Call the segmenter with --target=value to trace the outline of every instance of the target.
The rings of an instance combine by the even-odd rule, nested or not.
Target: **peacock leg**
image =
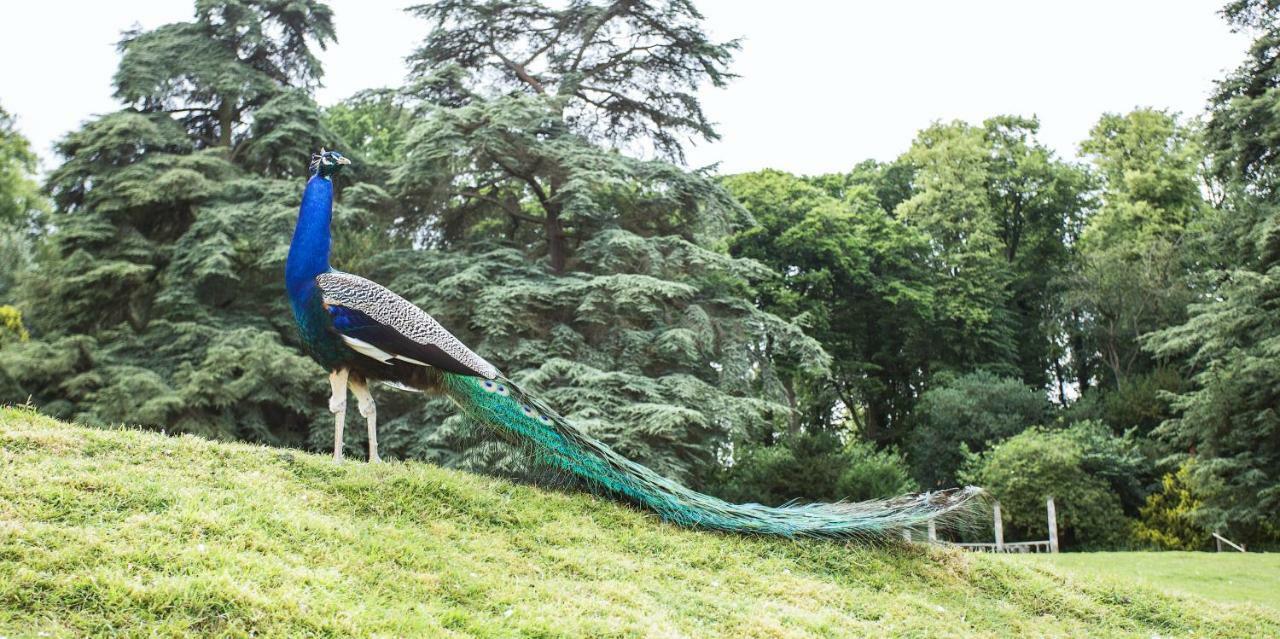
[[[335,461],[341,461],[343,456],[343,434],[345,418],[348,370],[344,368],[332,371],[329,377],[332,393],[329,404],[330,411],[334,414],[335,424],[335,433],[334,456]]]
[[[369,463],[381,462],[378,452],[376,406],[366,381],[360,378],[352,378],[349,383],[352,391],[358,402],[359,412],[367,419],[368,435]]]

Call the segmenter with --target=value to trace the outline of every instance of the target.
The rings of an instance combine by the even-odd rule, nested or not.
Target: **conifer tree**
[[[333,39],[327,6],[315,1],[213,0],[197,2],[195,20],[127,34],[121,45],[122,56],[115,89],[127,108],[92,120],[57,144],[63,162],[48,178],[55,209],[38,275],[24,279],[22,305],[31,324],[32,340],[5,348],[0,367],[9,379],[6,401],[31,398],[48,412],[92,423],[129,423],[227,437],[296,444],[305,442],[322,386],[295,348],[279,283],[289,230],[297,211],[297,177],[305,175],[308,153],[330,137],[318,126],[319,110],[305,93],[320,77],[311,49]]]
[[[414,56],[410,88],[419,112],[392,183],[409,210],[401,230],[440,252],[409,250],[382,255],[383,279],[412,298],[517,379],[536,389],[570,418],[631,457],[682,481],[700,482],[714,466],[716,452],[732,432],[751,427],[785,428],[789,411],[774,363],[786,355],[820,376],[828,358],[798,327],[754,307],[752,283],[769,273],[760,263],[725,256],[716,243],[749,217],[708,174],[679,167],[683,136],[715,138],[694,93],[701,83],[722,84],[735,43],[713,43],[701,30],[701,16],[687,0],[576,2],[554,7],[540,2],[467,2],[447,0],[411,9],[434,27]],[[450,418],[425,450],[449,464],[515,471],[520,467],[511,449],[469,438],[460,420]],[[440,407],[428,407],[397,422],[404,431],[444,414]]]
[[[1144,342],[1154,355],[1182,362],[1192,382],[1173,397],[1175,415],[1157,430],[1180,456],[1193,459],[1185,481],[1200,501],[1192,516],[1203,529],[1251,542],[1280,540],[1280,305],[1280,197],[1277,193],[1277,110],[1280,100],[1275,88],[1280,80],[1280,64],[1273,52],[1280,39],[1280,24],[1274,3],[1257,0],[1235,0],[1223,12],[1233,28],[1255,36],[1246,61],[1219,84],[1211,102],[1205,138],[1223,202],[1209,236],[1211,275],[1208,290],[1190,307],[1186,321],[1148,336]]]

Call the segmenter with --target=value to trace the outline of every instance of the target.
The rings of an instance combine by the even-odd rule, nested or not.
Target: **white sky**
[[[771,167],[802,173],[841,171],[866,158],[888,160],[905,150],[917,130],[936,120],[963,119],[975,122],[1001,112],[1041,117],[1043,142],[1069,157],[1101,113],[1146,105],[1199,115],[1216,79],[1243,59],[1249,38],[1231,33],[1216,12],[1225,0],[1011,0],[864,2],[833,0],[700,0],[710,30],[717,38],[745,38],[733,68],[741,77],[724,90],[704,90],[704,106],[724,137],[720,142],[696,146],[689,153],[690,165],[720,164],[725,173]],[[146,28],[191,18],[190,0],[42,0],[5,4],[0,34],[6,54],[0,69],[0,104],[19,117],[19,128],[34,141],[47,169],[55,162],[52,143],[91,115],[116,110],[109,83],[119,58],[114,47],[121,31],[136,23]],[[410,0],[332,0],[340,43],[322,54],[327,76],[317,99],[326,105],[364,88],[399,85],[405,72],[403,60],[426,30],[424,23],[401,12]]]

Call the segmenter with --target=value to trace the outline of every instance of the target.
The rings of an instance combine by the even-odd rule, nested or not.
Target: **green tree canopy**
[[[1233,27],[1256,35],[1246,60],[1221,83],[1210,103],[1210,119],[1204,137],[1225,196],[1208,236],[1210,272],[1205,289],[1190,307],[1185,322],[1152,333],[1143,341],[1152,354],[1181,364],[1191,381],[1171,398],[1175,414],[1157,431],[1181,458],[1194,458],[1185,476],[1188,491],[1200,500],[1191,517],[1203,530],[1224,531],[1234,538],[1252,541],[1280,539],[1280,353],[1280,203],[1275,188],[1277,157],[1274,153],[1280,94],[1275,88],[1280,72],[1273,53],[1280,34],[1274,2],[1239,0],[1228,4],[1223,12]]]
[[[196,147],[222,146],[234,157],[244,143],[251,139],[246,125],[254,112],[290,88],[314,89],[324,73],[311,48],[323,48],[335,39],[331,8],[317,0],[197,0],[194,21],[174,23],[147,31],[128,31],[118,46],[123,55],[114,79],[117,99],[139,110],[175,114]],[[305,167],[305,158],[297,161]]]
[[[769,275],[756,261],[728,257],[717,249],[718,240],[749,217],[711,176],[658,159],[643,159],[627,154],[644,144],[678,160],[681,135],[714,136],[694,93],[697,85],[724,83],[733,43],[713,44],[701,30],[701,16],[687,1],[658,3],[574,2],[555,8],[536,2],[440,2],[411,9],[434,26],[413,57],[408,97],[415,116],[391,179],[394,195],[409,206],[396,231],[417,240],[414,248],[380,255],[373,266],[389,286],[407,293],[478,350],[549,398],[564,414],[629,455],[677,478],[696,481],[713,467],[716,451],[734,432],[786,422],[788,413],[775,362],[783,357],[803,363],[809,375],[822,375],[830,359],[798,327],[752,305],[753,283]],[[461,466],[516,470],[516,452],[471,436],[462,420],[453,417],[423,447],[424,453]],[[399,425],[444,417],[440,405],[411,412]]]
[[[1186,305],[1194,299],[1195,274],[1204,252],[1197,239],[1209,208],[1201,195],[1200,164],[1204,158],[1194,130],[1180,123],[1175,116],[1151,109],[1138,109],[1126,115],[1107,114],[1102,117],[1080,148],[1092,158],[1104,180],[1101,209],[1088,219],[1081,236],[1080,260],[1067,302],[1080,315],[1083,340],[1077,356],[1084,361],[1095,357],[1109,373],[1103,381],[1109,389],[1121,389],[1137,382],[1160,366],[1139,344],[1140,336],[1184,320]]]
[[[934,327],[935,284],[924,263],[929,241],[923,233],[894,221],[880,205],[874,190],[882,167],[866,165],[850,176],[831,176],[811,181],[773,170],[727,177],[724,185],[752,215],[755,223],[736,234],[730,243],[732,254],[765,262],[775,274],[761,288],[761,305],[773,312],[798,318],[833,357],[832,375],[825,381],[789,373],[782,378],[789,402],[796,408],[791,428],[831,429],[850,419],[864,438],[884,442],[901,436],[902,422],[911,407],[912,389],[922,385],[929,364],[927,344],[918,338]]]
[[[322,387],[297,349],[279,284],[289,230],[297,213],[298,182],[271,179],[304,175],[307,157],[325,133],[316,127],[320,114],[304,92],[320,75],[307,43],[331,40],[328,8],[321,3],[266,0],[212,0],[196,2],[196,20],[126,35],[116,82],[119,97],[131,107],[92,120],[57,144],[64,162],[49,175],[48,184],[55,206],[36,277],[25,278],[21,305],[31,327],[32,340],[7,347],[0,368],[11,379],[7,389],[18,402],[32,396],[45,410],[91,423],[136,423],[219,436],[298,444],[306,442]]]
[[[968,452],[980,452],[1001,441],[1034,426],[1045,424],[1050,409],[1043,393],[1024,385],[1017,379],[1001,377],[986,371],[978,371],[937,384],[922,394],[916,413],[916,425],[907,446],[917,478],[923,486],[933,489],[952,486]]]
[[[1121,541],[1128,525],[1119,494],[1108,479],[1132,471],[1131,462],[1123,455],[1110,454],[1116,446],[1105,425],[1085,422],[1064,430],[1052,431],[1037,427],[1023,431],[982,454],[970,457],[961,475],[965,481],[983,486],[1000,502],[1007,535],[1014,535],[1018,538],[1047,539],[1046,499],[1054,497],[1061,543],[1068,548],[1106,547]]]
[[[16,128],[16,118],[0,107],[0,305],[13,301],[14,289],[20,276],[29,268],[33,252],[32,241],[45,221],[48,203],[34,178],[37,168],[37,159],[27,139]]]

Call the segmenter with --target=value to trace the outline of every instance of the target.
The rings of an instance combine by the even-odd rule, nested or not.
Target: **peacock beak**
[[[352,162],[348,158],[341,156],[336,159],[336,162],[340,165],[348,165]]]

